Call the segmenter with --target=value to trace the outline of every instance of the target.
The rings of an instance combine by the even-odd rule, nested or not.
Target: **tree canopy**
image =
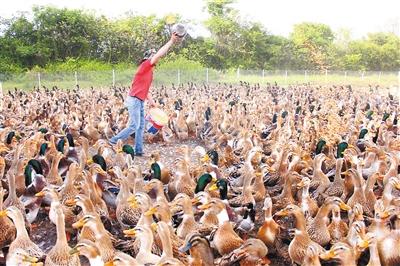
[[[353,40],[346,29],[335,33],[328,25],[306,22],[294,25],[292,32],[288,38],[271,34],[264,26],[257,22],[244,20],[233,6],[234,0],[205,0],[205,9],[210,16],[203,24],[211,33],[209,37],[194,38],[187,36],[184,42],[167,56],[172,60],[178,56],[198,62],[204,66],[217,69],[243,68],[248,69],[262,69],[271,70],[275,69],[342,70],[358,70],[397,71],[400,67],[400,38],[394,34],[382,32],[372,33],[362,39]],[[146,49],[160,47],[168,38],[171,25],[181,19],[174,14],[163,17],[127,14],[122,18],[113,20],[84,10],[80,10],[42,6],[32,8],[32,19],[23,13],[17,14],[12,19],[0,19],[0,72],[19,72],[31,69],[36,66],[43,67],[56,63],[79,61],[92,61],[110,64],[138,62]]]

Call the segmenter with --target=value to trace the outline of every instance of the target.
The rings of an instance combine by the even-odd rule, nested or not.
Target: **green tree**
[[[323,70],[327,69],[331,67],[330,62],[329,54],[328,52],[332,45],[333,45],[334,35],[332,31],[329,26],[323,24],[317,23],[303,23],[295,25],[290,37],[295,46],[296,50],[296,59],[300,61],[304,66],[305,68]]]

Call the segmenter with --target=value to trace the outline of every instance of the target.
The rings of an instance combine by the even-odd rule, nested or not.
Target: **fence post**
[[[3,106],[3,100],[4,102],[3,91],[2,82],[0,82],[0,98],[1,96],[0,105],[0,109],[2,112]]]
[[[347,71],[345,71],[345,80],[347,80]]]
[[[381,76],[382,72],[380,70],[378,78],[378,82],[380,82],[381,78]]]
[[[265,71],[263,68],[262,73],[262,79],[264,83],[265,75]]]
[[[325,83],[329,83],[327,81],[328,70],[326,68],[325,73]]]
[[[362,71],[361,80],[364,80],[364,71]]]
[[[240,73],[240,71],[238,67],[237,69],[237,79],[239,79]]]
[[[206,68],[206,82],[208,85],[209,81],[209,70],[210,69]]]
[[[40,90],[41,87],[41,76],[39,71],[38,76],[38,86]]]
[[[289,85],[287,83],[288,72],[289,71],[285,70],[285,85]]]
[[[115,71],[116,70],[112,69],[112,85],[114,88],[115,84]]]
[[[75,73],[75,84],[77,87],[78,84],[77,71],[75,71],[74,75]]]
[[[307,82],[307,70],[305,70],[304,75],[304,82]]]
[[[178,87],[181,83],[180,70],[179,68],[177,73]]]

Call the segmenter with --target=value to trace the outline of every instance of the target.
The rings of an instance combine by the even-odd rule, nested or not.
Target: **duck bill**
[[[210,203],[206,203],[208,204],[200,205],[198,208],[201,210],[206,210],[210,208],[211,206],[211,204]]]
[[[180,248],[179,249],[180,252],[185,253],[192,248],[192,243],[188,242],[188,243]]]
[[[128,230],[124,230],[123,232],[125,236],[130,237],[135,237],[136,235],[136,230],[134,229],[130,229]]]
[[[153,232],[157,232],[158,227],[157,223],[153,222],[150,226],[153,231]]]
[[[297,185],[297,188],[300,189],[304,187],[305,186],[305,182],[304,181],[300,181]]]
[[[7,216],[7,211],[6,210],[2,210],[1,212],[0,210],[0,217],[4,217]]]
[[[128,201],[128,202],[132,208],[138,208],[138,203],[135,197],[134,196],[130,196],[132,197],[129,197],[127,201]]]
[[[109,261],[105,263],[104,266],[114,266],[114,264],[115,266],[114,261]]]
[[[351,209],[351,207],[346,204],[343,202],[342,201],[339,205],[340,209],[346,211],[352,210]]]
[[[194,205],[200,202],[200,199],[196,197],[191,200],[192,205]]]
[[[65,201],[65,205],[69,207],[75,206],[77,202],[75,199],[69,199]]]
[[[289,214],[287,210],[283,209],[284,210],[278,211],[276,214],[275,212],[275,216],[282,217],[288,216],[288,214]]]
[[[44,197],[45,196],[45,192],[43,191],[41,191],[37,193],[36,192],[35,197]]]
[[[207,154],[205,155],[201,158],[201,162],[206,163],[204,162],[209,162],[210,160],[210,158]]]
[[[79,255],[79,251],[77,247],[72,248],[69,252],[69,255]]]
[[[210,191],[214,191],[218,190],[218,187],[216,183],[215,183],[211,185],[208,190]]]
[[[332,250],[328,250],[330,251],[325,252],[321,254],[320,253],[320,258],[324,260],[329,260],[335,257],[335,252]]]
[[[365,239],[364,239],[359,242],[361,243],[358,243],[358,246],[363,249],[367,248],[369,245],[369,241]]]
[[[77,229],[81,228],[85,225],[85,221],[82,219],[79,220],[72,225],[73,227],[73,228]]]
[[[150,216],[156,213],[156,209],[157,208],[153,207],[151,208],[147,211],[144,213],[144,215],[149,216]]]
[[[34,263],[38,262],[38,258],[27,255],[26,254],[23,258],[23,261],[26,262],[30,263]]]

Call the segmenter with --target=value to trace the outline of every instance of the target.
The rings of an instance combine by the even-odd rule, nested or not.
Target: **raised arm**
[[[153,65],[157,64],[161,57],[163,57],[168,51],[171,47],[179,38],[174,32],[171,36],[170,40],[163,46],[158,50],[154,56],[152,56],[150,61],[152,65]]]

